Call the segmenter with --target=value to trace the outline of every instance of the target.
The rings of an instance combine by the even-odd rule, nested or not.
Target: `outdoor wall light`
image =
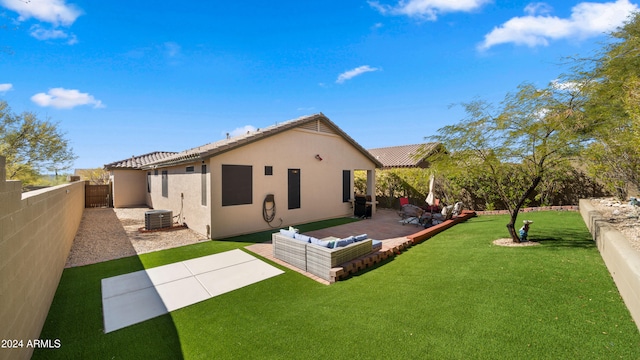
[[[319,154],[316,154],[315,157],[318,161],[322,161],[323,160]]]

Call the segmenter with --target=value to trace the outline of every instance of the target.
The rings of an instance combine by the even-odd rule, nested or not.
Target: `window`
[[[226,206],[248,204],[252,204],[252,166],[238,165],[222,165],[222,206]]]
[[[150,193],[151,193],[151,172],[147,172],[147,192]]]
[[[349,202],[349,201],[351,197],[351,174],[350,170],[343,170],[342,179],[343,184],[342,191],[342,198],[343,202]]]
[[[297,209],[301,207],[300,184],[301,184],[300,177],[300,169],[288,169],[288,209]]]
[[[195,171],[195,167],[193,166],[187,166],[186,168],[186,172],[189,173],[189,172],[193,172]]]
[[[203,164],[202,166],[201,164],[201,205],[206,206],[207,204],[207,166]]]
[[[273,175],[273,167],[271,166],[265,166],[264,171],[265,176],[269,176]]]
[[[164,197],[168,197],[168,171],[164,170],[162,172],[162,196]]]

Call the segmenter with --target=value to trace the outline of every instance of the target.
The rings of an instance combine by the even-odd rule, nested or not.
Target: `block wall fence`
[[[38,340],[60,280],[68,255],[81,220],[84,207],[84,182],[81,181],[40,190],[22,193],[20,181],[6,181],[5,158],[0,156],[0,340],[5,341],[22,341],[22,347],[15,349],[0,348],[0,359],[30,359],[34,349],[27,347],[29,341]],[[4,346],[12,344],[4,342]]]

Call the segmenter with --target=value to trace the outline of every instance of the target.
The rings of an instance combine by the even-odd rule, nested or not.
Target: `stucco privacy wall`
[[[148,202],[147,197],[146,176],[146,172],[138,170],[130,170],[112,170],[113,175],[110,178],[112,183],[113,195],[113,204],[114,208],[139,206],[144,205]]]
[[[631,247],[629,242],[624,235],[609,225],[602,216],[588,200],[581,199],[579,203],[580,212],[585,222],[595,241],[605,263],[616,284],[618,289],[636,324],[640,330],[640,253]]]
[[[24,341],[23,349],[0,349],[0,359],[30,359],[33,349],[26,346],[28,340],[38,339],[54,296],[69,252],[79,225],[84,207],[84,182],[77,182],[22,194],[20,181],[6,181],[5,159],[0,156],[0,339],[15,339]]]

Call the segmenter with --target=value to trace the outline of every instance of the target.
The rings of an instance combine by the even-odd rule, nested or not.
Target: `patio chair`
[[[401,197],[400,199],[399,197],[400,205],[401,207],[405,205],[408,205],[409,203],[409,199],[406,197]]]
[[[356,195],[355,199],[354,210],[354,215],[355,217],[364,218],[370,218],[372,215],[372,206],[367,204],[367,200],[365,196],[361,195]]]
[[[453,208],[453,210],[452,215],[455,217],[461,214],[463,207],[463,203],[461,202],[456,202]]]
[[[423,208],[428,212],[431,213],[436,213],[441,211],[440,204],[440,199],[435,198],[433,205],[429,205]]]

